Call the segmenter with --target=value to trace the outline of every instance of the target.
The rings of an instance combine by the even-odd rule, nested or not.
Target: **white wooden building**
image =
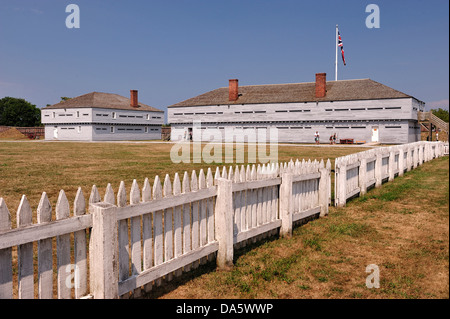
[[[161,139],[161,127],[164,122],[164,112],[152,107],[138,102],[138,92],[135,90],[130,90],[130,99],[116,94],[93,92],[77,97],[46,107],[41,109],[41,121],[45,126],[45,140],[97,141],[138,140],[150,140]]]
[[[286,84],[238,86],[238,80],[229,80],[229,87],[223,87],[175,104],[168,107],[168,121],[172,128],[171,139],[175,141],[182,139],[192,130],[194,121],[200,121],[202,129],[213,128],[222,131],[230,127],[235,128],[237,132],[245,132],[245,129],[277,128],[279,142],[314,143],[315,131],[320,132],[320,143],[329,143],[330,136],[336,134],[338,141],[342,139],[352,139],[356,141],[401,144],[420,140],[420,129],[417,112],[424,109],[424,102],[413,97],[370,79],[326,81],[326,73],[318,73],[315,82]]]

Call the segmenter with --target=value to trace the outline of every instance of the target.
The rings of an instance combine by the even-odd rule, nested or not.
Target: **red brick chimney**
[[[229,100],[230,102],[235,101],[237,101],[238,97],[238,79],[230,79],[229,82]]]
[[[318,73],[316,74],[315,93],[315,97],[318,98],[322,98],[326,96],[326,73]]]
[[[130,106],[133,107],[138,107],[138,91],[136,90],[130,90]]]

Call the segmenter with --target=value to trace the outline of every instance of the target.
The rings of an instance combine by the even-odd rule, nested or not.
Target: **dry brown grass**
[[[33,210],[37,208],[42,192],[46,192],[51,203],[55,204],[60,190],[64,189],[70,203],[73,202],[78,187],[82,188],[85,198],[88,198],[93,185],[97,186],[102,197],[109,182],[117,192],[120,182],[124,181],[129,192],[133,179],[137,179],[141,188],[147,176],[152,184],[156,174],[164,180],[165,175],[169,173],[171,180],[177,171],[181,177],[185,170],[189,173],[194,169],[198,173],[201,168],[206,169],[210,166],[214,173],[217,166],[230,165],[226,164],[182,163],[178,164],[173,164],[169,156],[172,144],[162,143],[92,143],[40,142],[0,143],[0,197],[4,198],[12,215],[13,224],[15,220],[14,211],[18,207],[22,194],[26,195]],[[288,161],[292,159],[331,159],[334,166],[334,158],[363,150],[362,148],[343,147],[325,148],[298,146],[280,146],[278,153],[279,161]]]
[[[292,238],[286,239],[273,238],[240,250],[236,254],[234,269],[230,272],[217,272],[213,263],[205,266],[154,291],[149,297],[176,298],[448,298],[449,221],[448,172],[448,158],[442,158],[428,163],[379,189],[372,190],[367,196],[354,200],[344,209],[330,208],[330,217],[315,220],[295,229]],[[42,191],[46,191],[54,206],[60,188],[65,190],[70,202],[73,202],[77,187],[81,186],[87,199],[93,184],[97,185],[102,196],[107,183],[111,183],[116,191],[121,180],[125,181],[128,188],[135,177],[141,185],[146,176],[152,181],[155,175],[161,176],[208,167],[205,163],[195,164],[172,164],[169,155],[171,144],[75,143],[22,142],[18,143],[0,143],[0,196],[5,199],[15,225],[15,213],[22,194],[26,194],[35,213]],[[292,158],[331,159],[333,163],[336,157],[363,150],[359,148],[344,147],[324,148],[297,146],[281,146],[279,150],[279,161],[286,161]],[[379,264],[381,275],[381,289],[367,289],[365,285],[365,267],[369,264]]]
[[[162,143],[89,143],[47,142],[27,141],[23,142],[0,142],[0,197],[4,198],[11,214],[12,228],[16,228],[16,211],[19,205],[21,196],[25,194],[33,211],[33,222],[37,222],[36,211],[42,192],[46,192],[53,207],[53,221],[55,217],[55,206],[60,189],[64,189],[70,204],[73,202],[78,187],[82,188],[84,195],[87,201],[93,184],[97,186],[102,197],[109,182],[116,192],[121,181],[125,181],[128,195],[133,179],[136,179],[142,188],[144,178],[148,177],[152,183],[155,176],[159,175],[162,179],[168,173],[172,179],[176,171],[181,175],[185,171],[190,172],[195,169],[198,173],[201,168],[206,169],[210,166],[214,172],[217,165],[208,165],[204,163],[178,164],[172,163],[169,155],[172,144]],[[287,161],[298,158],[325,160],[329,158],[334,163],[334,158],[363,150],[359,148],[345,147],[322,148],[303,146],[279,146],[279,161]],[[14,294],[17,298],[17,248],[13,248]],[[56,254],[54,254],[54,294],[56,297]],[[56,251],[56,243],[54,239],[52,248]],[[35,257],[38,245],[34,243]],[[38,279],[35,271],[34,279],[37,284]],[[37,269],[37,258],[35,258],[35,269]],[[37,287],[35,283],[35,294],[37,297]]]

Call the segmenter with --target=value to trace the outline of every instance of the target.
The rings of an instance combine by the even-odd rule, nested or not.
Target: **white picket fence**
[[[385,147],[375,148],[362,152],[336,158],[335,163],[335,206],[345,206],[348,199],[359,194],[361,196],[365,194],[368,188],[381,186],[384,181],[392,181],[397,176],[402,176],[404,172],[409,171],[426,162],[435,158],[443,156],[448,143],[438,142],[428,142],[423,141],[408,144]]]
[[[0,197],[0,298],[13,298],[16,288],[18,298],[114,298],[127,296],[131,292],[138,296],[142,290],[149,291],[152,287],[192,269],[207,261],[215,258],[219,268],[228,268],[232,263],[234,249],[279,232],[282,236],[291,235],[294,222],[315,215],[326,216],[331,199],[331,162],[297,161],[288,163],[256,166],[216,169],[214,178],[210,169],[189,175],[185,172],[182,181],[176,173],[172,182],[167,174],[163,184],[157,176],[152,187],[146,178],[141,191],[135,179],[132,184],[128,204],[125,184],[121,182],[116,196],[110,184],[107,185],[103,200],[94,184],[87,205],[80,187],[73,204],[73,216],[65,193],[61,189],[56,206],[56,220],[52,220],[52,206],[44,192],[37,209],[37,224],[32,223],[33,213],[25,195],[21,200],[17,213],[17,227],[12,230],[10,214],[4,200]],[[53,273],[53,259],[56,253],[57,258],[55,283]],[[13,252],[13,247],[17,247],[17,258]],[[37,243],[37,252],[33,247],[33,243]],[[51,247],[56,241],[56,251]]]

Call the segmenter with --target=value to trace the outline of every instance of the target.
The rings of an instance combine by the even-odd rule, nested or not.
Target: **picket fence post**
[[[382,149],[377,149],[375,155],[376,153],[375,170],[375,176],[376,182],[375,187],[381,187],[382,183],[382,178],[383,180],[382,173]]]
[[[233,265],[233,213],[232,190],[232,181],[224,178],[216,178],[217,188],[217,195],[215,211],[216,212],[215,221],[215,235],[219,245],[216,262],[219,270],[229,270]]]
[[[95,232],[93,233],[92,250],[93,255],[91,269],[92,274],[91,278],[93,279],[91,290],[95,299],[118,299],[118,242],[117,238],[118,234],[118,226],[116,214],[117,207],[108,203],[94,203],[92,206],[92,221]]]
[[[399,177],[404,175],[405,162],[404,159],[404,149],[403,145],[401,145],[397,148],[399,149],[399,154],[398,167],[399,171],[398,175]]]
[[[323,159],[320,163],[320,166],[319,170],[320,174],[319,187],[319,194],[320,216],[323,217],[327,215],[328,215],[328,200],[329,196],[328,191],[329,187],[328,186],[329,180],[328,175],[329,177],[329,172],[328,170],[324,165]]]
[[[366,153],[362,153],[362,156],[360,157],[359,176],[359,182],[360,192],[360,196],[364,196],[367,192],[367,162]]]
[[[286,170],[282,175],[282,181],[280,187],[280,196],[279,194],[280,202],[280,216],[281,222],[280,235],[283,237],[288,237],[292,235],[293,206],[293,196],[292,192],[293,176],[288,169],[287,173]]]

